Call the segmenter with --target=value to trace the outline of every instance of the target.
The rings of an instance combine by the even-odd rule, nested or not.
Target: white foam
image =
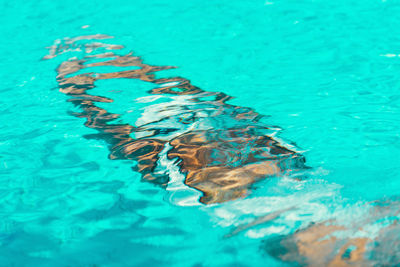
[[[200,196],[202,195],[201,192],[185,185],[185,175],[181,173],[178,164],[178,160],[175,159],[173,160],[168,159],[167,155],[168,151],[172,148],[168,142],[164,148],[159,154],[158,167],[163,171],[169,176],[169,181],[166,189],[169,193],[169,201],[174,204],[180,206],[197,206],[202,204],[199,201]]]

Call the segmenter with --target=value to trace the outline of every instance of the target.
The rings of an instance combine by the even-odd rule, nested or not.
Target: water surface
[[[85,1],[76,1],[23,3],[18,1],[2,3],[1,32],[4,40],[1,44],[0,76],[2,81],[0,148],[1,245],[0,260],[1,265],[127,266],[149,264],[155,265],[208,266],[280,266],[286,264],[276,257],[279,253],[264,248],[278,235],[288,236],[298,229],[307,229],[309,222],[322,222],[333,218],[349,228],[362,226],[362,233],[347,233],[342,236],[375,238],[380,231],[397,220],[399,141],[397,126],[399,122],[399,21],[397,17],[400,6],[394,1],[368,1],[218,1],[212,4],[199,1],[174,1],[167,3],[160,1],[102,1],[95,4]],[[190,79],[192,84],[208,92],[220,92],[233,97],[228,104],[248,108],[263,115],[262,123],[284,129],[275,134],[286,144],[292,145],[305,156],[310,169],[305,180],[286,175],[258,181],[246,197],[214,205],[180,205],[169,190],[141,180],[141,174],[132,170],[134,162],[129,160],[110,161],[108,145],[101,140],[90,138],[96,131],[84,125],[85,121],[70,114],[79,111],[58,88],[55,70],[59,64],[73,56],[82,57],[82,52],[66,53],[51,60],[41,60],[48,52],[45,48],[58,39],[98,33],[112,35],[114,39],[101,41],[124,46],[118,53],[139,55],[150,65],[180,67],[156,74],[161,78],[179,76]],[[95,94],[113,99],[114,103],[99,103],[100,107],[123,115],[123,122],[134,126],[150,104],[145,101],[151,86],[138,80],[111,79],[98,81]],[[289,210],[270,222],[251,226],[253,220],[281,210],[290,209],[294,204],[300,208]],[[385,249],[372,259],[385,264],[397,251]],[[372,213],[376,199],[390,203]],[[252,227],[235,232],[235,227],[248,224]],[[104,68],[95,71],[106,73],[120,70]],[[390,230],[386,231],[379,240],[388,240]],[[396,240],[389,241],[392,248],[396,248]]]

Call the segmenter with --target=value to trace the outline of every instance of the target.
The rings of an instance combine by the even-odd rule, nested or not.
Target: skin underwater
[[[262,116],[250,108],[232,105],[226,102],[233,98],[221,92],[205,91],[191,84],[189,80],[181,77],[157,78],[155,73],[176,68],[172,66],[155,66],[144,63],[141,58],[130,53],[120,55],[115,51],[122,50],[123,46],[99,42],[113,37],[97,34],[57,40],[49,48],[49,54],[42,59],[52,59],[63,54],[74,56],[60,63],[56,71],[59,90],[66,95],[77,111],[70,112],[73,116],[86,119],[85,126],[97,132],[84,137],[101,140],[106,143],[110,151],[109,158],[113,160],[131,160],[137,164],[132,168],[141,174],[143,180],[167,189],[174,178],[172,169],[176,169],[183,178],[182,185],[200,193],[200,198],[195,201],[208,205],[243,198],[249,195],[252,187],[259,181],[272,177],[280,176],[299,177],[296,173],[303,173],[307,168],[304,156],[293,147],[274,137],[277,128],[261,123]],[[366,204],[362,207],[366,215],[349,221],[334,215],[321,222],[311,223],[292,233],[263,240],[262,249],[271,255],[285,262],[303,266],[392,266],[400,263],[398,252],[400,248],[396,233],[400,230],[396,220],[389,221],[385,218],[399,215],[400,201],[384,200]],[[141,115],[133,125],[122,121],[124,115],[111,112],[102,107],[115,101],[105,96],[90,94],[97,81],[123,78],[136,80],[151,86],[146,97],[139,100],[147,105],[141,111]],[[245,224],[239,226],[226,236],[228,238],[254,226],[266,223],[294,209],[285,208]],[[118,72],[96,72],[96,67],[118,68]],[[385,220],[385,224],[372,234],[369,226],[374,225]],[[136,95],[133,88],[132,95]]]

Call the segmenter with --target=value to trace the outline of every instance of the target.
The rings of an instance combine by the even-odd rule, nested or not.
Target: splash
[[[330,219],[324,219],[319,222],[311,223],[307,226],[291,234],[283,235],[268,239],[263,242],[263,249],[275,257],[281,260],[298,264],[302,266],[396,266],[400,265],[400,244],[398,238],[398,234],[400,230],[398,222],[399,207],[399,202],[392,200],[381,201],[370,203],[360,204],[340,210],[330,215]]]

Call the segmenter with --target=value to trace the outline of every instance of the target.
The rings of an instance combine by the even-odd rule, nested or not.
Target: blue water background
[[[55,69],[58,61],[40,61],[54,40],[62,37],[99,33],[115,36],[110,42],[123,45],[150,64],[180,66],[175,72],[207,91],[221,91],[236,98],[229,103],[253,108],[261,114],[269,115],[264,122],[282,127],[281,138],[295,143],[303,151],[314,173],[302,190],[291,184],[277,190],[278,181],[262,182],[254,191],[254,198],[271,195],[288,196],[301,191],[301,195],[334,187],[334,197],[322,205],[331,205],[335,200],[345,206],[376,199],[396,197],[400,186],[400,136],[398,128],[400,121],[400,3],[392,0],[336,1],[231,1],[223,0],[211,1],[80,1],[16,1],[0,1],[0,35],[0,111],[0,266],[145,266],[279,266],[283,265],[259,249],[262,238],[251,238],[244,234],[228,239],[222,238],[231,229],[220,222],[218,210],[225,207],[182,207],[171,204],[165,190],[140,181],[140,175],[131,170],[132,161],[109,161],[106,145],[99,141],[82,138],[94,131],[83,126],[83,120],[67,114],[73,107],[57,89]],[[118,79],[98,83],[99,90],[123,90],[123,94],[111,96],[117,101],[109,108],[118,111],[136,107],[133,99],[145,93],[131,80]],[[125,120],[134,124],[134,119],[126,115]],[[246,210],[251,214],[253,206],[247,206]],[[299,197],[293,201],[306,201]]]

